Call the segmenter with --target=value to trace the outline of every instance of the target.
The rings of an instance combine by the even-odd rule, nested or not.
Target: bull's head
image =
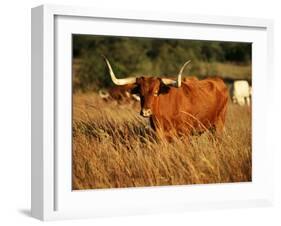
[[[177,77],[175,80],[167,78],[147,77],[130,77],[121,79],[117,79],[115,75],[109,62],[105,56],[104,58],[109,70],[111,78],[114,84],[119,85],[134,84],[135,87],[132,92],[139,95],[141,100],[141,115],[145,117],[150,117],[153,113],[152,109],[152,105],[154,101],[159,95],[167,93],[171,87],[181,87],[182,73],[184,69],[190,62],[190,60],[186,62],[181,68]]]

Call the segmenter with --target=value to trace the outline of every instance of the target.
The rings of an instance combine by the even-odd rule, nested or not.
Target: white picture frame
[[[272,151],[269,147],[266,137],[267,132],[266,121],[270,104],[267,97],[270,93],[273,80],[273,21],[264,19],[176,14],[168,13],[138,12],[94,9],[77,7],[49,5],[44,5],[32,9],[32,176],[32,191],[31,210],[32,216],[42,220],[49,220],[137,214],[217,208],[249,207],[271,205],[273,201],[273,166]],[[77,33],[157,37],[188,38],[207,40],[253,41],[253,146],[253,181],[248,183],[172,186],[144,188],[109,189],[87,191],[72,191],[70,179],[71,173],[71,147],[69,141],[71,137],[71,128],[69,124],[71,103],[71,58],[69,42],[69,36],[73,31]],[[61,138],[65,134],[68,140]],[[174,29],[172,34],[168,34],[172,29]],[[56,76],[62,74],[67,76]],[[65,103],[64,107],[60,106]]]

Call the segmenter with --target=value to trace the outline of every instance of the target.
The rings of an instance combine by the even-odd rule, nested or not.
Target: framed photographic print
[[[269,20],[244,18],[188,15],[166,13],[130,12],[47,5],[32,8],[32,216],[44,220],[137,214],[216,208],[243,207],[271,205],[273,199],[272,170],[272,151],[268,148],[266,124],[269,105],[266,94],[272,83],[272,43],[273,22]]]

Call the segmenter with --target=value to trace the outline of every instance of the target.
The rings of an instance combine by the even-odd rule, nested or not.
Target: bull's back
[[[183,83],[183,92],[186,100],[182,104],[182,110],[193,116],[195,118],[191,121],[191,117],[186,116],[183,120],[189,120],[193,127],[198,127],[201,123],[206,127],[211,126],[217,123],[221,118],[225,118],[226,108],[227,103],[228,99],[228,91],[226,86],[223,80],[219,78],[211,78],[202,80],[192,79],[186,79]]]
[[[190,131],[191,128],[197,130],[202,130],[202,124],[205,128],[215,124],[221,116],[225,110],[228,97],[228,92],[225,83],[220,78],[215,78],[200,80],[192,78],[190,79],[184,79],[180,88],[171,88],[169,92],[164,95],[160,95],[154,105],[154,111],[155,115],[154,118],[163,129],[168,131],[172,125],[177,131]]]
[[[218,130],[222,130],[224,126],[226,116],[226,112],[228,99],[228,90],[226,85],[222,79],[218,78],[209,78],[211,79],[202,80],[201,83],[205,83],[203,91],[205,98],[201,101],[204,102],[206,107],[203,110],[203,114],[201,117],[200,121],[204,123],[205,126],[209,126],[213,127]],[[206,86],[210,88],[205,88]]]
[[[205,106],[209,106],[210,109],[213,109],[213,112],[218,112],[227,104],[228,98],[228,90],[226,85],[222,79],[218,78],[214,77],[216,78],[210,78],[203,80],[198,81],[198,87],[200,87],[196,90],[200,90],[201,93],[197,96],[200,96],[201,101],[207,105]]]

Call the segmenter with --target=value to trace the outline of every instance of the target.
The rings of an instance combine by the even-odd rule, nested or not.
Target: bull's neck
[[[160,97],[156,97],[156,99],[155,97],[152,103],[152,104],[151,108],[153,109],[151,109],[153,113],[156,118],[159,117],[159,112],[160,114],[159,109],[159,105]]]

